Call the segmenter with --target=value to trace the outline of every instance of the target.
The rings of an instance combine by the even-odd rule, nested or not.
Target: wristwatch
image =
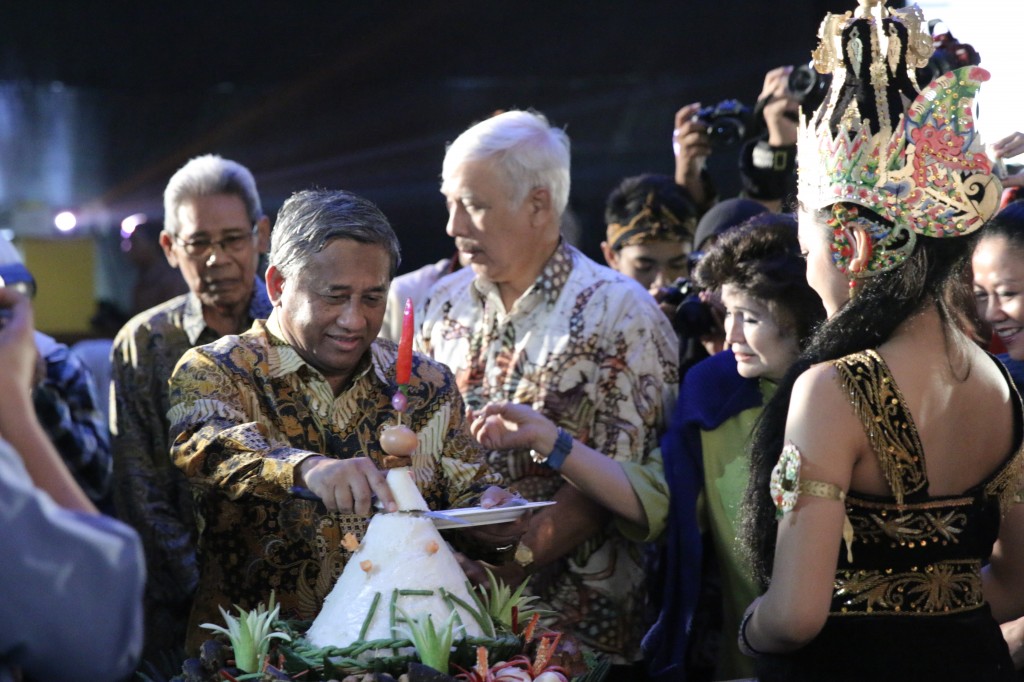
[[[533,552],[530,547],[520,540],[517,547],[514,556],[514,560],[520,567],[527,568],[534,562],[534,557]]]
[[[562,464],[571,451],[573,443],[573,437],[564,429],[558,426],[556,439],[552,451],[547,454],[542,454],[535,450],[531,449],[530,454],[531,459],[536,463],[545,465],[557,471],[561,469]]]

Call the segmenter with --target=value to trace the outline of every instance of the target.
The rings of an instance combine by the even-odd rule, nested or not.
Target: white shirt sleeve
[[[123,679],[131,673],[138,662],[142,644],[142,593],[145,582],[145,570],[139,537],[127,526],[107,516],[82,514],[61,508],[44,492],[34,486],[18,454],[5,442],[0,443],[0,577],[0,680],[6,668],[19,668],[32,679],[103,682]]]

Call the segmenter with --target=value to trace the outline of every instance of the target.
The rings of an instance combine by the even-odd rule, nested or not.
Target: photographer
[[[706,212],[714,203],[717,198],[710,176],[705,167],[706,158],[712,153],[711,141],[708,134],[708,124],[698,119],[697,115],[702,109],[700,103],[693,103],[680,108],[675,115],[673,137],[673,148],[675,160],[675,182],[686,190],[700,213]]]
[[[773,69],[766,74],[762,90],[755,111],[760,111],[768,135],[745,143],[740,155],[740,173],[743,184],[743,195],[764,204],[769,210],[776,212],[793,208],[784,205],[786,198],[794,196],[796,187],[796,148],[798,113],[804,96],[813,92],[814,83],[807,83],[806,78],[794,84],[794,66],[784,66]],[[795,72],[799,75],[806,73],[805,66]],[[805,90],[798,93],[794,85]]]
[[[600,246],[610,267],[638,282],[652,294],[672,324],[680,343],[680,378],[687,367],[699,360],[721,350],[724,336],[721,326],[722,314],[711,292],[703,292],[687,278],[694,261],[693,247],[696,209],[688,193],[668,176],[648,174],[626,178],[609,195],[606,204],[607,239]],[[683,136],[696,147],[700,144],[695,130]],[[704,236],[709,237],[719,230],[717,222],[704,228]],[[707,217],[721,213],[718,208],[730,200],[711,209],[700,222],[703,226]],[[721,218],[727,220],[737,215],[727,211]],[[746,214],[720,229],[745,220]]]
[[[687,192],[666,175],[647,174],[625,178],[610,194],[606,202],[605,217],[607,239],[600,244],[606,261],[611,268],[635,280],[652,293],[688,275],[690,254],[696,223],[696,209]]]
[[[716,151],[739,147],[739,167],[742,185],[741,196],[760,202],[771,211],[792,210],[785,200],[795,194],[796,133],[800,104],[815,105],[822,95],[826,81],[809,67],[805,66],[782,66],[772,69],[765,76],[761,92],[753,109],[736,100],[727,100],[705,107],[695,103],[681,108],[675,115],[673,138],[676,182],[685,188],[694,198],[702,213],[710,209],[717,197],[713,182],[705,167],[706,158]]]

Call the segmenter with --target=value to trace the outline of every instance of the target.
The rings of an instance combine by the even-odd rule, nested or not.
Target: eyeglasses
[[[202,259],[208,257],[216,246],[220,246],[226,253],[241,253],[251,244],[251,240],[257,235],[258,226],[254,225],[249,233],[233,234],[218,240],[212,240],[203,238],[187,241],[180,239],[176,234],[172,236],[176,243],[183,248],[187,255],[196,259]]]

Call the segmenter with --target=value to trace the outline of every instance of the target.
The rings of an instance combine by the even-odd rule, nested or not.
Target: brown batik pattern
[[[466,403],[475,409],[497,399],[530,405],[570,432],[576,439],[621,462],[643,463],[655,447],[675,398],[678,382],[677,343],[672,329],[648,293],[626,278],[594,263],[566,243],[560,245],[532,286],[506,311],[495,286],[476,279],[469,268],[451,275],[433,288],[422,319],[420,342],[428,354],[451,367]],[[644,627],[642,616],[644,577],[640,545],[627,540],[611,525],[606,531],[579,542],[567,559],[536,576],[531,585],[560,616],[558,625],[573,632],[594,649],[607,653],[617,662],[637,660]],[[558,473],[534,463],[525,449],[488,452],[488,464],[529,499],[551,499],[564,483]]]
[[[290,492],[298,463],[315,453],[337,458],[368,457],[381,467],[380,430],[395,419],[390,403],[394,390],[395,343],[377,340],[350,386],[336,398],[325,379],[276,335],[274,316],[267,323],[257,322],[247,333],[188,352],[171,381],[172,457],[191,482],[199,529],[200,581],[188,632],[193,648],[204,636],[197,628],[202,622],[219,622],[218,606],[251,608],[275,591],[285,617],[308,619],[315,616],[347,561],[339,543],[347,532],[362,538],[369,518],[328,512],[319,503],[295,498]],[[463,404],[450,372],[440,364],[416,354],[408,387],[408,407],[403,418],[418,433],[420,445],[412,463],[418,486],[432,509],[471,504],[486,485],[501,482],[484,465],[481,450],[468,432]]]

